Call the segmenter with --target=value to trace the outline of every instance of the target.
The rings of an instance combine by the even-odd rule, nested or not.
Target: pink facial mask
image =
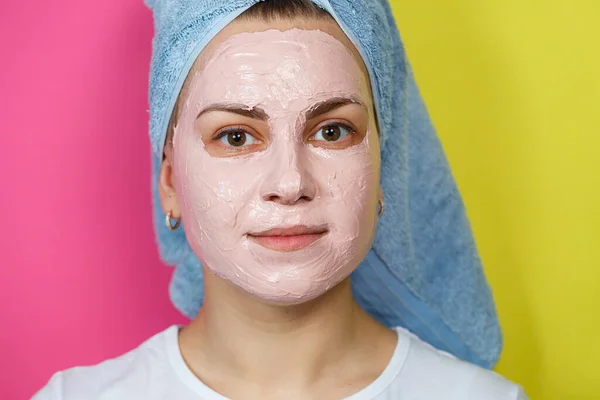
[[[306,113],[316,104],[332,98],[355,98],[367,105],[371,97],[366,75],[349,50],[338,40],[322,31],[293,29],[286,31],[273,30],[232,35],[204,60],[199,72],[194,76],[175,131],[173,147],[174,183],[182,210],[182,219],[187,238],[194,252],[205,267],[265,301],[283,304],[301,303],[317,297],[347,277],[365,257],[374,239],[379,182],[379,145],[377,135],[370,127],[362,142],[343,149],[334,149],[315,146],[305,140]],[[216,103],[244,104],[247,109],[260,108],[268,114],[269,140],[265,149],[234,157],[221,157],[209,154],[195,122],[199,112]],[[324,229],[328,231],[310,245],[294,251],[278,251],[263,246],[247,234],[296,226]]]

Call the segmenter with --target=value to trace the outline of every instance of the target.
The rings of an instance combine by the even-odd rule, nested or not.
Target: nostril
[[[275,195],[269,195],[271,196],[267,196],[266,200],[272,202],[280,202],[281,200],[279,196]]]
[[[267,196],[266,200],[271,202],[275,202],[279,204],[288,205],[303,203],[309,202],[313,200],[310,196],[302,195],[300,197],[296,198],[288,198],[273,194],[274,195]]]

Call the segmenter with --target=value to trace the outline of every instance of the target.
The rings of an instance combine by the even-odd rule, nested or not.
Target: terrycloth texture
[[[445,156],[415,82],[387,0],[312,0],[331,13],[359,50],[369,70],[380,127],[382,150],[381,184],[385,195],[385,212],[379,221],[375,242],[366,259],[352,275],[353,290],[360,305],[387,326],[403,326],[437,347],[468,361],[490,368],[495,365],[502,347],[502,338],[492,296],[485,277],[462,201]],[[186,240],[183,229],[172,232],[165,227],[157,190],[157,180],[168,121],[183,82],[194,61],[209,40],[227,24],[259,0],[146,0],[156,19],[150,79],[150,136],[152,147],[153,173],[152,177],[155,225],[161,255],[166,264],[177,265],[170,287],[171,299],[179,310],[192,319],[197,313],[203,302],[203,282],[201,266]]]

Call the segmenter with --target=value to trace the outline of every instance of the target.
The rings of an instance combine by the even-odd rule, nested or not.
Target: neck
[[[200,313],[180,334],[180,343],[184,357],[192,369],[209,385],[219,386],[219,376],[233,377],[262,386],[291,385],[307,387],[329,372],[360,359],[357,354],[366,347],[360,344],[369,342],[369,337],[377,336],[384,328],[367,315],[357,304],[352,295],[349,278],[345,280],[317,299],[297,305],[281,306],[264,303],[230,283],[217,277],[205,269],[205,301]]]

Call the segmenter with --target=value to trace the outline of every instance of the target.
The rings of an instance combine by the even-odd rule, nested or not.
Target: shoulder
[[[466,362],[458,359],[448,353],[439,350],[421,340],[417,336],[402,328],[394,328],[407,344],[407,354],[402,370],[397,379],[401,381],[403,386],[411,388],[415,393],[422,393],[415,398],[422,399],[430,399],[439,398],[463,400],[471,399],[502,400],[528,400],[520,387],[506,379],[497,373]]]
[[[134,349],[117,357],[106,360],[94,365],[74,367],[54,373],[45,386],[34,395],[32,400],[88,400],[100,398],[136,398],[129,391],[135,387],[135,395],[139,395],[140,387],[144,387],[144,383],[151,381],[152,375],[161,374],[160,366],[165,364],[164,337],[166,333],[171,327],[165,331],[158,333]]]

